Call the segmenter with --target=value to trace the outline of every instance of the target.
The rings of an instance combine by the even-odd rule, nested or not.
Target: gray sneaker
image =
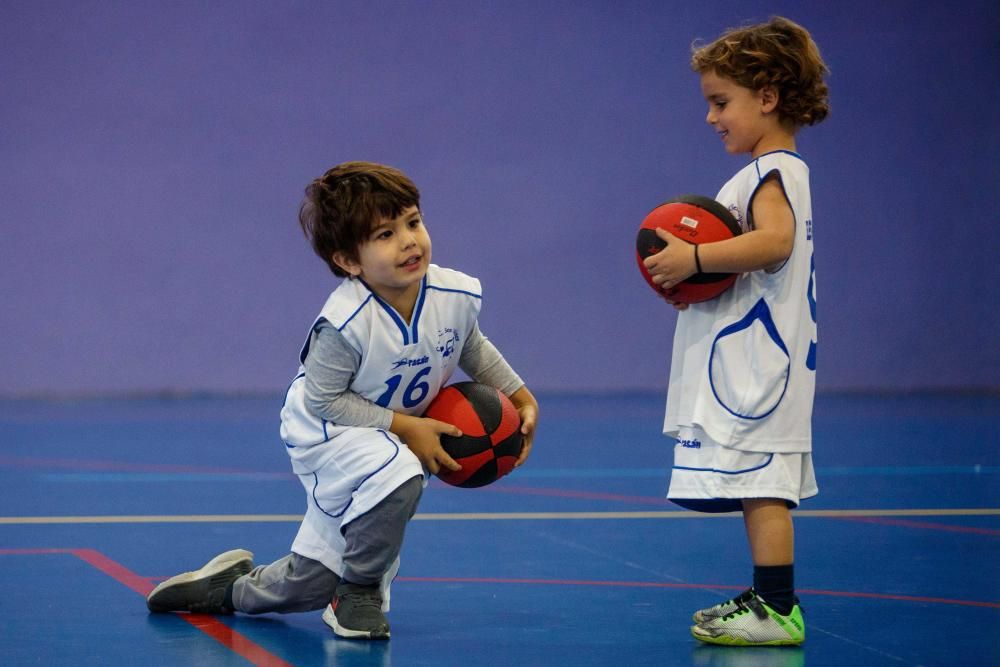
[[[351,639],[388,639],[390,635],[389,624],[381,609],[382,601],[379,585],[363,586],[342,581],[337,587],[332,602],[326,608],[322,616],[325,623],[332,628],[335,634],[341,637]]]
[[[751,587],[734,598],[708,608],[696,611],[693,615],[694,622],[698,624],[705,623],[724,616],[733,613],[743,605],[756,597],[755,590]]]
[[[253,554],[247,550],[237,549],[218,555],[198,570],[177,575],[162,582],[147,596],[147,606],[151,612],[187,611],[194,613],[219,614],[228,614],[234,611],[224,605],[225,589],[239,577],[249,572],[253,567]]]

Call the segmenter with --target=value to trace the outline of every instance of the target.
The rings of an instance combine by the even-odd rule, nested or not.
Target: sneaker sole
[[[188,600],[195,599],[205,599],[213,589],[223,589],[240,576],[249,573],[253,566],[253,553],[239,549],[220,554],[198,570],[177,575],[162,582],[154,588],[147,598],[147,606],[150,611],[156,613],[175,611],[193,611],[210,606],[217,606],[221,607],[223,600],[210,600],[205,603],[192,605]]]
[[[739,638],[726,635],[721,635],[716,637],[698,634],[696,631],[696,626],[691,627],[691,635],[696,639],[702,642],[715,645],[738,646],[748,647],[751,646],[799,646],[804,642],[804,638],[800,639],[791,638],[757,642],[753,642]]]
[[[337,636],[347,639],[378,640],[390,639],[390,632],[380,633],[376,634],[368,631],[361,631],[349,629],[342,626],[338,623],[335,613],[331,605],[327,605],[322,615],[323,620],[333,631]]]

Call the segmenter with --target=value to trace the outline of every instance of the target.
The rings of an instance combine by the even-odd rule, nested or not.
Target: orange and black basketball
[[[455,425],[464,433],[461,437],[441,436],[441,443],[446,452],[463,467],[460,471],[452,471],[442,467],[437,475],[439,479],[453,486],[472,488],[488,485],[511,471],[522,447],[520,418],[513,404],[503,393],[492,387],[474,382],[459,382],[446,387],[432,401],[424,416]]]
[[[682,240],[695,244],[708,243],[732,238],[742,233],[738,222],[724,206],[713,199],[697,195],[684,195],[664,203],[652,210],[643,221],[637,236],[636,245],[638,266],[645,280],[656,292],[669,301],[690,304],[709,300],[716,297],[733,285],[739,275],[728,273],[697,273],[669,289],[663,289],[654,283],[642,260],[661,251],[667,245],[655,232],[656,228],[663,228]]]

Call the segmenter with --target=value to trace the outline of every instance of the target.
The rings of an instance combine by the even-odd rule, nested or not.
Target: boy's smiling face
[[[377,221],[365,241],[358,249],[359,261],[354,261],[340,253],[334,258],[338,265],[352,276],[360,277],[381,297],[399,310],[399,304],[411,296],[415,299],[422,279],[426,273],[431,260],[431,241],[418,207],[412,206],[403,210],[398,217],[391,219],[383,218]]]
[[[713,71],[706,71],[701,74],[701,90],[709,106],[706,120],[721,137],[727,152],[734,154],[750,153],[754,158],[770,149],[771,136],[780,126],[776,110],[777,96],[771,89],[755,91],[740,85],[730,79],[720,76]]]

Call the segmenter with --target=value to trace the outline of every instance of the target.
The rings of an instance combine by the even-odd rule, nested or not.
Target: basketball
[[[646,217],[639,230],[636,242],[637,260],[640,271],[646,281],[656,292],[669,301],[688,304],[706,301],[718,296],[734,284],[739,274],[723,273],[697,273],[669,289],[663,289],[654,283],[642,260],[661,251],[667,244],[656,235],[655,228],[663,228],[682,240],[695,244],[708,243],[732,238],[742,233],[738,222],[724,206],[710,198],[697,195],[685,195],[670,200],[653,209]]]
[[[442,447],[463,468],[457,472],[442,467],[436,476],[446,483],[458,487],[473,488],[488,485],[511,471],[522,447],[521,425],[519,416],[512,402],[501,391],[483,384],[469,381],[456,383],[442,389],[429,406],[424,416],[454,425],[464,433],[461,437],[441,436]]]

